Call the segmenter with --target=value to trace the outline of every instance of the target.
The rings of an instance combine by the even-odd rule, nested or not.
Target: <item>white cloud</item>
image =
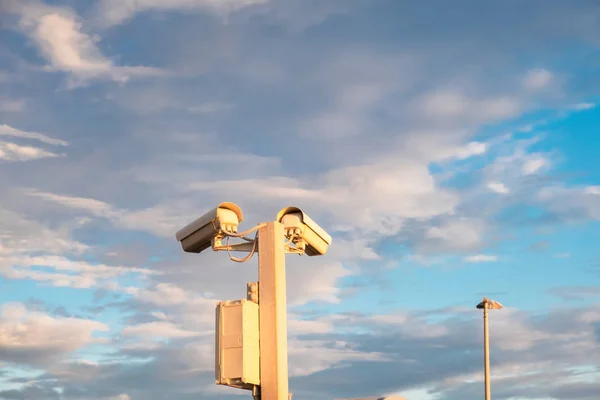
[[[499,156],[483,168],[483,183],[487,190],[501,194],[512,194],[516,195],[510,200],[523,199],[524,194],[531,199],[535,198],[535,189],[544,183],[541,178],[550,170],[558,157],[556,151],[540,152],[532,151],[531,146],[539,142],[539,136],[535,136],[524,139],[514,139],[508,135],[509,140],[505,140],[501,145],[497,146]],[[504,207],[506,203],[497,202],[489,204],[497,211]]]
[[[440,324],[432,325],[434,324],[410,324],[402,328],[407,337],[422,338],[441,338],[449,334],[449,328]]]
[[[25,189],[25,193],[76,209],[80,209],[102,218],[107,218],[119,229],[145,230],[164,236],[172,237],[173,233],[198,211],[196,208],[182,208],[172,205],[160,205],[152,209],[137,211],[128,211],[116,209],[106,203],[91,199],[57,195]],[[338,279],[351,273],[337,260],[347,259],[355,255],[355,260],[366,258],[373,259],[378,257],[361,239],[351,241],[343,240],[333,250],[334,256],[320,263],[300,266],[297,275],[294,268],[290,273],[294,278],[296,284],[288,289],[288,293],[290,304],[301,304],[311,300],[316,300],[337,303],[339,299],[340,290],[335,286]],[[162,282],[152,289],[142,289],[128,288],[128,293],[136,296],[139,300],[147,303],[170,307],[201,307],[207,310],[207,315],[213,312],[208,309],[214,308],[214,300],[199,296],[176,285]],[[243,182],[237,185],[237,191],[246,184],[255,187],[265,191],[265,197],[279,202],[275,191],[264,185],[255,185],[250,182]],[[290,265],[307,263],[294,258],[289,260]],[[318,273],[306,273],[306,269],[318,271]],[[209,278],[221,282],[211,273]],[[227,183],[226,188],[235,189],[233,185]],[[122,288],[110,287],[111,290],[125,290]],[[263,197],[252,199],[260,202]],[[246,203],[241,203],[246,212]],[[253,203],[248,204],[252,210]],[[81,286],[86,283],[76,283]],[[86,284],[92,285],[92,281]],[[176,214],[170,215],[177,210]],[[41,278],[40,274],[35,276]]]
[[[174,284],[161,282],[157,284],[154,288],[148,289],[140,289],[136,294],[139,299],[144,302],[163,307],[170,306],[195,305],[210,304],[214,306],[215,302],[211,299],[206,299],[193,292],[187,291]]]
[[[28,161],[46,158],[58,157],[59,155],[42,149],[37,147],[19,145],[12,143],[0,141],[0,159],[8,161]]]
[[[536,199],[547,207],[550,211],[567,220],[590,220],[588,219],[600,220],[600,188],[597,186],[571,187],[571,188],[559,186],[551,186],[540,189],[537,194]]]
[[[341,220],[349,221],[359,228],[393,233],[399,229],[403,219],[410,218],[426,219],[433,216],[453,212],[458,200],[452,192],[439,188],[425,165],[399,161],[383,161],[376,164],[364,165],[333,170],[326,174],[323,189],[319,192],[325,206]]]
[[[485,222],[479,219],[467,218],[460,218],[456,219],[451,219],[446,221],[440,225],[427,228],[424,235],[424,238],[432,242],[429,246],[445,250],[449,249],[463,251],[475,249],[483,244],[485,229]]]
[[[104,100],[112,102],[127,109],[132,112],[139,114],[156,116],[159,113],[165,111],[184,111],[191,114],[198,115],[207,115],[224,113],[234,108],[234,103],[222,101],[198,99],[197,93],[182,94],[169,85],[170,80],[154,80],[145,82],[141,85],[120,86],[113,89],[112,93],[104,96]]]
[[[101,52],[97,45],[99,38],[86,33],[78,16],[70,9],[52,6],[39,2],[23,2],[11,1],[9,5],[9,10],[20,15],[19,26],[29,37],[42,55],[48,62],[47,70],[66,72],[71,74],[70,87],[79,86],[89,79],[98,78],[106,78],[118,81],[126,81],[132,76],[154,76],[160,74],[159,70],[147,67],[139,67],[117,66]]]
[[[353,348],[352,344],[343,342],[336,342],[332,348],[328,342],[317,340],[298,340],[293,338],[288,341],[289,351],[290,367],[289,372],[290,376],[305,376],[334,367],[340,364],[355,361],[386,361],[386,354],[375,352],[364,352]]]
[[[529,71],[526,75],[523,80],[523,84],[526,89],[534,90],[538,90],[546,88],[553,80],[553,74],[549,71],[545,69],[541,68],[537,68]]]
[[[340,262],[333,261],[331,258],[327,261],[319,263],[314,263],[303,271],[301,270],[307,263],[297,259],[289,258],[287,263],[290,268],[297,269],[289,274],[290,281],[295,283],[287,288],[289,299],[287,304],[294,305],[301,305],[313,301],[317,301],[331,303],[340,303],[339,295],[342,290],[337,285],[338,280],[344,277],[350,276],[351,272]]]
[[[592,109],[596,107],[596,104],[594,103],[582,102],[584,103],[578,103],[571,106],[570,109],[579,111]]]
[[[30,139],[39,141],[47,144],[54,145],[67,146],[69,142],[59,139],[53,138],[41,133],[24,131],[15,128],[7,125],[3,123],[0,127],[0,136],[7,136],[19,138],[24,139]]]
[[[475,110],[480,112],[482,117],[485,118],[483,122],[499,120],[516,116],[521,110],[522,105],[518,99],[505,96],[500,96],[498,97],[486,98],[478,100],[474,100],[474,102],[479,102],[482,104]]]
[[[355,137],[368,132],[373,129],[367,114],[383,98],[386,93],[386,89],[383,85],[377,84],[364,84],[354,83],[354,84],[343,87],[334,100],[333,108],[308,119],[302,123],[300,130],[302,135],[309,138],[317,140],[328,140]]]
[[[189,285],[185,289],[180,285],[173,283],[160,282],[151,287],[145,288],[128,288],[125,292],[135,297],[137,302],[153,308],[154,309],[158,308],[169,315],[169,321],[159,321],[158,327],[166,329],[167,324],[174,324],[178,323],[194,331],[204,331],[209,327],[214,327],[214,318],[215,306],[218,300],[214,298],[212,293],[203,293],[207,286],[202,284],[198,290],[189,289]],[[218,278],[222,275],[217,275],[217,279],[209,273],[211,283],[216,286],[222,286],[224,282]]]
[[[210,193],[212,197],[240,198],[240,193],[253,193],[242,206],[246,208],[265,210],[271,203],[275,207],[280,205],[282,199],[303,203],[310,201],[318,206],[310,214],[332,215],[345,225],[364,234],[370,231],[385,234],[393,234],[399,230],[404,220],[409,218],[426,219],[438,215],[452,213],[459,201],[458,196],[449,190],[438,187],[426,164],[394,159],[380,159],[375,163],[332,169],[316,180],[311,175],[300,178],[273,177],[269,178],[213,181],[209,180],[187,183],[184,189],[188,194],[197,191]],[[148,231],[161,236],[170,236],[189,219],[192,205],[159,204],[150,208],[139,210],[124,210],[96,200],[29,190],[25,193],[66,206],[87,211],[96,216],[109,219],[115,226],[127,229]],[[476,153],[482,150],[480,146],[475,146]]]
[[[11,265],[10,269],[2,273],[3,277],[15,280],[24,279],[29,279],[41,282],[50,282],[53,286],[60,287],[69,287],[81,289],[91,288],[96,283],[92,277],[81,275],[74,276],[74,275],[49,272],[44,272],[32,269],[15,267]]]
[[[176,207],[164,205],[160,205],[152,208],[137,210],[128,210],[116,208],[109,204],[95,199],[73,196],[58,195],[52,193],[42,192],[31,189],[24,189],[25,194],[41,198],[63,206],[88,212],[98,217],[107,219],[112,222],[115,226],[126,229],[146,231],[153,233],[159,236],[171,236],[180,226],[183,222],[184,216],[184,212]]]
[[[586,194],[596,195],[600,195],[600,186],[588,186],[583,188],[583,193]]]
[[[370,317],[370,320],[376,323],[383,324],[403,325],[406,326],[410,319],[410,315],[401,312],[397,312],[393,314],[386,314],[374,315]]]
[[[146,231],[162,237],[170,237],[185,224],[188,223],[189,216],[191,212],[188,207],[179,207],[173,203],[169,204],[160,204],[156,206],[140,210],[118,210],[111,220],[116,226],[124,229]]]
[[[137,274],[146,275],[157,274],[157,272],[141,268],[120,266],[110,266],[102,264],[92,264],[82,261],[75,261],[64,257],[51,255],[37,256],[31,256],[16,254],[2,255],[0,252],[0,275],[12,279],[30,279],[49,282],[56,286],[79,288],[90,288],[110,281],[119,276],[127,274]],[[27,249],[32,252],[37,249]],[[39,270],[43,266],[46,270]]]
[[[293,336],[310,334],[327,333],[333,330],[333,326],[330,321],[324,320],[314,319],[310,320],[302,319],[297,319],[293,313],[288,313],[288,333]]]
[[[322,114],[307,121],[301,129],[302,136],[314,139],[335,140],[346,139],[357,136],[364,132],[365,128],[359,115],[349,115],[341,111]]]
[[[464,257],[463,260],[470,263],[492,262],[498,261],[498,257],[494,255],[491,255],[480,254],[476,255],[473,255]]]
[[[211,11],[220,14],[226,14],[253,5],[265,3],[269,0],[101,0],[98,8],[99,16],[103,23],[109,25],[114,25],[119,24],[134,16],[135,14],[147,11],[164,11],[177,10],[181,11],[202,10]]]
[[[41,192],[31,189],[25,189],[23,192],[28,195],[33,196],[52,201],[65,206],[88,211],[95,215],[109,217],[113,216],[114,212],[112,208],[109,204],[97,200],[80,197],[59,195],[51,193]]]
[[[405,219],[427,219],[437,215],[452,213],[459,200],[453,192],[438,187],[426,164],[401,160],[382,158],[373,163],[333,169],[325,173],[317,180],[308,176],[303,180],[283,177],[232,181],[208,181],[195,183],[189,186],[196,190],[227,196],[239,195],[239,193],[253,193],[253,202],[260,198],[262,204],[266,201],[275,204],[280,204],[280,199],[305,203],[309,201],[315,205],[312,212],[321,215],[334,215],[336,221],[343,221],[344,225],[363,234],[371,232],[388,235],[397,233]]]
[[[169,318],[169,316],[163,312],[152,312],[151,315],[156,318],[160,320],[168,320]]]
[[[494,192],[501,194],[505,194],[509,193],[509,189],[506,186],[506,185],[500,182],[489,182],[487,185],[488,189],[489,189]]]
[[[33,220],[28,219],[14,212],[8,210],[0,206],[0,220],[3,222],[0,225],[0,255],[4,255],[25,254],[33,249],[43,249],[46,254],[61,255],[67,253],[81,254],[90,248],[86,245],[70,238],[70,226],[63,226],[56,229],[50,229],[42,224]]]
[[[579,300],[583,299],[596,297],[600,297],[600,286],[588,285],[590,286],[567,286],[551,288],[548,292],[564,300]]]
[[[109,283],[122,276],[127,275],[141,277],[157,274],[158,272],[136,267],[131,267],[120,265],[108,265],[101,263],[91,263],[82,259],[81,254],[88,251],[90,247],[71,238],[71,231],[77,228],[82,224],[78,220],[50,229],[38,222],[27,219],[20,215],[0,207],[0,219],[2,223],[0,227],[0,276],[11,279],[30,279],[40,282],[45,282],[54,286],[80,288],[103,287],[110,287]]]
[[[0,351],[2,352],[4,361],[13,361],[31,364],[38,364],[64,356],[96,341],[92,335],[95,331],[109,331],[108,327],[103,323],[91,320],[71,318],[57,318],[38,312],[29,311],[22,303],[7,303],[2,308],[2,315],[0,319]]]
[[[3,141],[0,141],[0,158],[9,161],[27,161],[45,158],[49,158],[61,156],[61,154],[57,154],[38,147]],[[41,133],[23,131],[4,124],[0,125],[0,136],[10,137],[19,139],[32,140],[36,140],[43,143],[53,145],[68,146],[67,142],[63,140],[53,138]]]
[[[5,96],[0,96],[0,112],[19,112],[24,110],[25,106],[25,100],[19,99],[11,99]]]
[[[102,55],[94,42],[93,38],[82,32],[82,24],[76,21],[73,15],[55,12],[28,16],[23,19],[22,24],[23,28],[28,30],[44,57],[48,59],[51,65],[58,70],[71,72],[76,71],[95,73],[108,71],[112,65],[110,61]]]
[[[534,366],[534,370],[547,370],[550,365],[555,365],[559,359],[567,365],[573,365],[573,354],[584,355],[591,351],[585,359],[592,360],[596,353],[593,324],[600,319],[600,314],[594,309],[589,309],[582,313],[573,313],[569,310],[557,311],[541,318],[510,308],[505,309],[493,314],[493,322],[497,337],[497,346],[507,352],[508,360],[497,367],[500,376],[516,374],[513,358],[525,350],[532,356],[524,363]],[[376,325],[370,323],[373,317],[342,315],[332,315],[327,318],[334,323],[333,331],[339,332],[340,328],[368,329],[370,346],[363,346],[362,358],[377,357],[377,353],[368,353],[374,349],[386,349],[393,344],[386,344],[395,337],[399,338],[394,346],[400,346],[414,338],[420,342],[424,340],[439,344],[440,348],[431,351],[443,354],[448,347],[463,346],[464,331],[480,326],[480,318],[473,318],[467,323],[463,318],[468,315],[472,316],[473,312],[465,308],[460,318],[453,320],[457,314],[446,309],[437,311],[446,316],[451,313],[450,321],[433,322],[428,319],[428,313],[421,314],[409,313],[394,320],[394,315],[378,315]],[[483,378],[478,374],[467,373],[468,367],[463,374],[450,374],[439,384],[447,389],[465,381],[479,381]],[[320,357],[309,364],[308,361],[298,360],[298,374],[309,373],[321,368]],[[407,360],[405,355],[408,350],[406,349],[398,359],[393,356],[393,352],[384,353],[382,361],[388,356],[402,363],[402,368],[412,368],[405,362],[410,361],[421,364],[422,360]],[[351,357],[354,344],[338,341],[337,345],[329,344],[331,350],[346,349]],[[466,346],[480,346],[480,336]],[[562,326],[572,326],[572,330],[557,328]],[[309,341],[309,345],[318,345],[318,341]],[[553,349],[551,354],[547,354],[546,347]],[[565,325],[563,318],[571,321],[569,325]],[[296,346],[296,342],[292,340],[289,346]],[[298,342],[299,350],[303,343]],[[568,354],[568,360],[563,357]]]
[[[531,175],[536,173],[540,171],[540,170],[548,165],[548,161],[544,157],[540,156],[536,156],[526,160],[522,167],[522,171],[524,175]]]
[[[469,111],[469,100],[461,94],[459,93],[447,91],[439,91],[441,92],[436,92],[429,95],[424,98],[421,106],[424,112],[431,115],[450,117],[459,116]]]
[[[135,336],[144,339],[167,338],[184,338],[198,336],[198,332],[189,331],[179,328],[175,324],[165,321],[154,321],[152,322],[128,326],[122,330],[122,335],[127,336]]]
[[[33,257],[29,257],[15,258],[10,261],[15,264],[29,264],[43,266],[45,265],[52,266],[53,269],[74,272],[84,272],[97,274],[99,276],[113,276],[118,274],[127,273],[156,274],[157,272],[142,268],[135,267],[113,266],[109,266],[102,264],[90,264],[86,262],[70,260],[62,257],[52,256],[47,256],[39,257],[35,256]]]
[[[495,313],[494,323],[494,327],[497,337],[497,344],[499,348],[504,350],[521,351],[529,350],[543,342],[553,342],[557,344],[566,339],[576,340],[580,337],[582,346],[590,346],[590,332],[582,330],[577,332],[573,330],[558,332],[549,332],[544,329],[537,328],[531,321],[526,319],[522,312],[516,310],[504,309]]]
[[[343,262],[357,260],[381,260],[382,258],[372,247],[376,240],[370,237],[347,239],[336,237],[335,240],[335,246],[331,246],[327,254],[328,257],[332,257]],[[343,232],[353,229],[341,225],[339,226],[333,227],[333,230]]]
[[[487,143],[478,142],[474,141],[475,142],[470,142],[466,145],[457,151],[457,158],[461,160],[469,158],[475,155],[480,155],[484,154],[487,150]]]
[[[477,98],[468,96],[459,91],[449,90],[437,90],[422,97],[417,103],[419,111],[426,117],[440,119],[454,119],[472,123],[479,123],[490,122],[516,116],[521,110],[522,105],[518,99],[506,96],[501,96]]]

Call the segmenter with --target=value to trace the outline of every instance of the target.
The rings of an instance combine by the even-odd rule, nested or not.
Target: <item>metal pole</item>
[[[287,316],[284,235],[283,224],[275,221],[267,223],[258,230],[259,295],[260,353],[260,396],[261,400],[288,400],[288,370],[287,347]]]
[[[490,391],[490,377],[489,373],[490,369],[489,360],[489,338],[488,315],[488,303],[484,302],[483,316],[484,322],[484,358],[485,390],[485,400],[491,400]]]

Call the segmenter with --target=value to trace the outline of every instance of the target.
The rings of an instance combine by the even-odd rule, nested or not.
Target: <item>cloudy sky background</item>
[[[597,245],[600,215],[600,112],[596,105],[600,91],[600,6],[597,1],[530,0],[525,2],[354,0],[161,0],[39,1],[2,0],[0,10],[0,399],[133,400],[235,398],[248,392],[214,386],[214,304],[218,300],[243,298],[246,282],[256,280],[256,263],[234,264],[222,253],[184,255],[174,238],[174,231],[223,200],[237,202],[245,212],[244,228],[272,218],[286,205],[299,205],[334,236],[334,242],[325,258],[288,256],[290,389],[297,400],[401,394],[412,400],[453,400],[483,397],[481,314],[473,307],[487,294],[507,307],[491,315],[493,395],[498,400],[568,399],[593,400],[600,394],[600,251]]]

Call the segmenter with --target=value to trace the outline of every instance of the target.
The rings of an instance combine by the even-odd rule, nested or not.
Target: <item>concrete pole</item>
[[[484,322],[484,364],[485,386],[485,400],[491,400],[490,391],[490,377],[489,373],[490,369],[489,354],[489,338],[488,315],[488,303],[484,302],[483,316]]]
[[[284,235],[283,224],[274,221],[267,223],[258,230],[259,297],[260,351],[260,377],[261,381],[260,394],[260,400],[288,400],[288,380],[286,286]]]

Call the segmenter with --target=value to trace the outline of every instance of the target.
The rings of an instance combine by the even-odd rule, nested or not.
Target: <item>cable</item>
[[[242,263],[248,261],[254,254],[256,250],[256,248],[258,237],[258,233],[255,234],[255,238],[253,241],[253,245],[252,249],[249,253],[248,255],[243,258],[239,258],[232,256],[229,245],[229,241],[230,237],[228,234],[226,241],[227,252],[231,261]]]
[[[242,232],[238,233],[231,233],[223,231],[223,233],[227,236],[235,237],[237,238],[241,238],[247,241],[252,242],[255,240],[250,238],[244,237],[247,235],[267,225],[265,224],[267,223],[261,223],[263,224],[259,224],[252,228]]]
[[[235,262],[242,263],[247,261],[255,254],[258,238],[258,232],[255,233],[254,239],[246,237],[247,234],[254,232],[267,224],[263,223],[256,226],[246,231],[239,233],[231,233],[222,231],[226,238],[226,249],[229,256],[230,260]],[[253,243],[252,249],[246,257],[240,258],[235,257],[231,254],[231,250],[229,246],[229,241],[231,237],[240,238],[249,242]],[[294,236],[290,236],[284,243],[284,247],[291,253],[295,253],[301,255],[305,253],[305,251],[296,247],[294,243]]]

